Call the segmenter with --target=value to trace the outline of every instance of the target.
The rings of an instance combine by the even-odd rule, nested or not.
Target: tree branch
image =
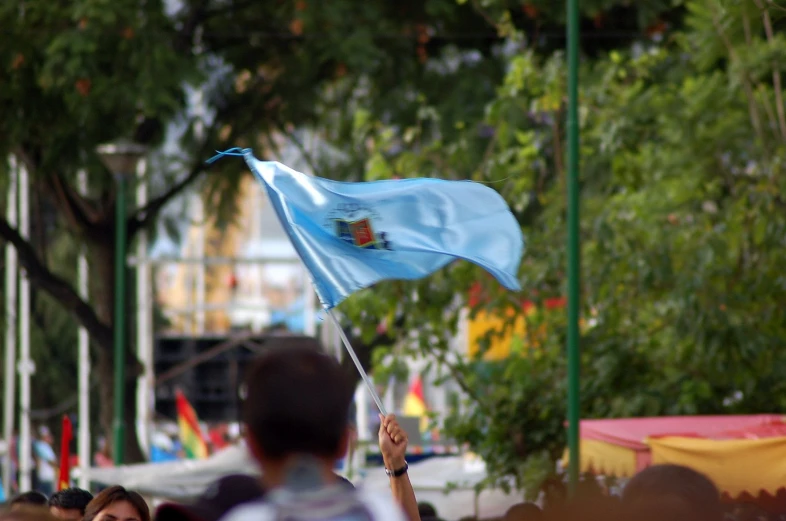
[[[778,116],[778,122],[782,140],[786,143],[786,110],[784,106],[782,77],[780,71],[780,64],[774,59],[772,60],[774,93],[776,101],[775,104]],[[768,43],[771,45],[775,45],[775,40],[772,20],[769,11],[761,0],[754,0],[754,2],[761,13],[762,18]]]
[[[209,149],[208,144],[213,142],[212,138],[234,111],[243,104],[243,99],[235,99],[220,109],[213,119],[213,123],[205,133],[205,138],[197,149],[197,160],[188,175],[173,185],[166,191],[150,201],[144,206],[136,210],[127,223],[129,241],[140,230],[147,227],[155,220],[162,209],[175,197],[198,179],[208,166],[201,156]],[[249,88],[254,88],[266,80],[259,76]]]
[[[49,294],[74,316],[80,324],[84,326],[97,345],[110,350],[113,342],[112,335],[112,328],[101,321],[96,314],[91,306],[83,300],[79,296],[69,283],[49,270],[40,260],[31,244],[27,241],[13,228],[6,219],[0,216],[0,236],[13,245],[17,252],[19,261],[34,287]]]
[[[472,0],[472,5],[475,11],[492,27],[499,32],[500,28],[499,23],[495,20],[493,18],[483,7],[477,0]]]
[[[94,211],[91,216],[91,210],[82,197],[75,192],[63,179],[60,175],[55,173],[49,177],[49,183],[45,182],[38,183],[42,190],[49,193],[52,197],[54,204],[60,207],[67,220],[75,227],[80,230],[84,230],[96,221]],[[23,145],[15,148],[14,155],[25,165],[29,172],[34,172],[38,170],[38,166],[31,156],[25,149]]]
[[[86,206],[79,196],[68,183],[64,181],[60,175],[56,174],[50,176],[51,182],[51,188],[56,204],[61,208],[64,215],[70,224],[82,232],[96,222],[85,213]]]
[[[749,106],[749,114],[752,125],[763,146],[767,146],[758,110],[756,106],[756,102],[752,86],[747,73],[744,69],[741,73],[742,82]],[[719,13],[715,12],[713,15],[713,23],[717,32],[728,52],[731,61],[736,62],[740,61],[736,51],[730,39],[726,33],[721,22]]]
[[[198,28],[210,17],[207,15],[210,2],[207,0],[201,0],[198,5],[192,9],[187,17],[183,22],[179,37],[175,43],[176,48],[181,52],[192,52],[194,41],[194,37]]]
[[[199,178],[205,169],[206,164],[200,159],[192,168],[188,175],[173,185],[166,191],[150,201],[144,206],[138,209],[129,219],[127,225],[127,233],[130,241],[138,231],[147,227],[155,220],[162,209],[175,197]]]
[[[294,131],[287,130],[282,122],[278,119],[274,122],[277,129],[296,147],[301,154],[303,158],[312,170],[313,174],[319,176],[319,171],[318,164],[311,154],[306,148],[305,144],[298,138]]]

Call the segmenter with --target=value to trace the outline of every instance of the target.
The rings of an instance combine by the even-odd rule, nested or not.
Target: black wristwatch
[[[408,469],[408,464],[405,462],[403,467],[399,469],[391,470],[387,468],[385,468],[385,473],[389,476],[387,477],[397,478],[402,476],[407,473]]]

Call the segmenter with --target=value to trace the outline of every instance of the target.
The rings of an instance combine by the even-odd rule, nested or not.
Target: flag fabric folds
[[[354,292],[386,279],[418,279],[437,271],[457,259],[464,259],[480,266],[492,274],[505,288],[520,290],[517,274],[524,246],[521,228],[502,197],[494,190],[484,185],[467,181],[451,181],[425,178],[351,183],[333,181],[304,174],[277,162],[260,162],[248,148],[243,154],[249,168],[263,183],[283,227],[311,275],[317,293],[325,309],[333,308]]]
[[[185,453],[188,459],[203,459],[208,457],[208,449],[196,413],[182,391],[176,390],[176,401],[177,417],[181,442]]]
[[[60,463],[57,487],[58,491],[66,489],[70,487],[70,445],[73,438],[73,427],[70,418],[64,414],[62,421],[61,445],[60,456]]]

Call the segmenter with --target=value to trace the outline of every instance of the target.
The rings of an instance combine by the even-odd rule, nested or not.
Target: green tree
[[[160,151],[151,159],[150,177],[164,188],[145,208],[135,208],[127,224],[129,238],[156,220],[165,204],[204,177],[204,160],[215,149],[262,144],[271,153],[281,135],[299,144],[297,128],[308,126],[341,151],[340,157],[308,157],[322,176],[346,179],[425,175],[489,182],[508,198],[527,235],[529,250],[520,274],[529,299],[536,301],[563,294],[563,129],[564,79],[562,9],[555,2],[420,0],[367,2],[186,0],[175,13],[166,13],[164,2],[89,1],[65,7],[38,0],[3,3],[0,18],[10,30],[0,45],[0,63],[9,82],[0,94],[9,110],[0,127],[2,153],[18,156],[33,174],[33,204],[48,209],[29,242],[0,217],[0,236],[15,246],[36,290],[48,294],[89,330],[96,349],[102,396],[111,396],[114,183],[93,153],[96,144],[124,136],[157,147],[168,129],[177,136],[177,158]],[[783,146],[781,83],[782,47],[775,6],[713,0],[628,2],[597,0],[583,2],[585,63],[582,89],[585,315],[597,321],[584,338],[584,415],[707,411],[721,408],[722,398],[741,389],[740,411],[764,409],[764,385],[781,386],[782,375],[773,347],[782,337],[778,237],[783,237],[781,161]],[[537,357],[514,359],[503,366],[481,367],[471,360],[451,364],[453,374],[470,396],[471,414],[450,418],[449,428],[490,460],[493,480],[506,475],[526,478],[526,455],[555,456],[561,447],[560,428],[563,327],[555,317]],[[446,337],[455,331],[459,310],[472,283],[481,281],[489,296],[482,307],[497,313],[518,306],[474,268],[459,264],[421,282],[383,284],[350,300],[343,310],[363,331],[367,345],[392,344],[405,332],[417,332],[418,348],[440,363],[448,363]],[[86,245],[95,270],[91,303],[81,302],[66,275],[59,275],[46,246],[59,234]],[[242,165],[222,161],[200,188],[220,197],[220,211],[230,210]],[[210,118],[197,118],[185,101],[196,83],[203,84]],[[91,192],[80,197],[75,178],[81,168],[89,173]],[[102,402],[102,423],[108,429],[112,401]],[[375,334],[380,317],[390,317],[387,335]],[[503,383],[511,392],[485,392]],[[127,392],[130,415],[136,393]],[[493,455],[495,439],[505,449]]]
[[[33,235],[26,241],[6,220],[0,220],[0,235],[17,249],[18,257],[36,292],[44,292],[69,311],[88,330],[95,346],[101,396],[112,396],[112,307],[115,191],[112,177],[104,170],[94,152],[95,145],[121,137],[133,137],[139,142],[154,145],[162,141],[164,125],[184,107],[183,83],[198,78],[196,65],[170,45],[176,35],[173,21],[166,16],[161,2],[150,2],[142,12],[136,2],[124,1],[112,3],[96,1],[58,6],[47,2],[5,2],[0,9],[0,19],[8,31],[0,46],[0,60],[5,80],[1,103],[7,108],[0,130],[3,157],[13,154],[28,170],[31,177],[31,206],[44,210],[33,214]],[[49,247],[60,234],[86,245],[92,268],[91,303],[83,301],[56,265]],[[128,225],[130,236],[157,216],[158,210],[182,188],[183,181],[131,214]],[[77,171],[86,170],[91,191],[84,197],[77,189]],[[111,401],[101,402],[103,424],[107,429],[111,422]],[[132,428],[130,429],[128,456],[139,455]],[[129,392],[128,415],[132,417],[134,392]],[[9,179],[5,164],[2,179]],[[136,367],[129,353],[130,368]],[[53,331],[55,324],[45,324]]]
[[[772,3],[695,0],[684,3],[684,17],[656,39],[645,36],[584,62],[581,75],[583,315],[590,325],[582,338],[582,416],[591,417],[772,411],[783,406],[782,380],[786,370],[777,354],[786,335],[783,297],[786,283],[778,267],[784,265],[785,202],[783,100],[784,47],[777,23],[783,13]],[[355,128],[356,142],[363,143],[369,178],[419,174],[491,182],[509,201],[529,241],[520,275],[526,298],[538,303],[564,294],[565,194],[563,165],[565,66],[562,54],[534,49],[502,54],[506,75],[492,95],[474,98],[485,107],[464,119],[440,118],[442,98],[420,95],[418,117],[405,127],[388,124],[380,114],[363,114]],[[349,300],[343,309],[356,323],[371,326],[395,309],[400,315],[401,355],[413,349],[446,365],[465,390],[466,400],[444,423],[450,435],[468,443],[488,461],[491,483],[513,478],[523,487],[562,452],[564,412],[564,316],[547,316],[548,333],[539,347],[499,365],[451,358],[447,347],[472,284],[481,282],[488,297],[478,308],[501,314],[520,309],[518,302],[475,268],[459,263],[425,280],[412,283],[385,283]],[[506,37],[514,44],[523,40],[513,22]],[[467,83],[479,81],[464,68]],[[462,78],[450,78],[459,90]],[[450,60],[448,52],[433,59]],[[495,19],[512,20],[502,12]]]
[[[426,12],[414,1],[397,11],[381,0],[357,10],[352,2],[302,2],[256,3],[210,0],[188,0],[171,13],[164,1],[145,2],[92,0],[64,5],[39,0],[9,1],[0,6],[0,20],[8,30],[0,48],[0,65],[6,80],[0,99],[7,109],[0,127],[0,156],[14,155],[30,172],[32,201],[34,234],[26,241],[6,219],[0,217],[0,237],[14,247],[36,293],[47,294],[89,332],[93,342],[101,397],[112,397],[112,345],[115,183],[95,154],[96,144],[126,137],[157,149],[149,162],[149,178],[162,189],[143,208],[134,208],[126,224],[129,243],[140,229],[150,228],[168,202],[203,178],[205,160],[215,148],[263,143],[270,149],[275,146],[274,133],[298,139],[289,129],[323,117],[325,102],[335,83],[352,83],[358,90],[367,78],[376,78],[387,89],[403,75],[416,76],[425,68],[414,52],[424,36],[415,30]],[[90,303],[80,299],[66,270],[50,252],[50,244],[60,237],[73,239],[72,249],[84,244],[92,267]],[[221,164],[200,188],[218,203],[220,213],[229,214],[243,167]],[[429,17],[455,24],[478,22],[472,10],[465,8],[456,16],[451,2],[430,2]],[[199,117],[188,108],[187,99],[196,84],[203,85],[210,117]],[[128,426],[135,407],[132,389],[137,364],[129,351],[126,407]],[[172,158],[159,146],[168,134],[180,148]],[[102,423],[109,430],[112,400],[100,402]],[[89,178],[89,194],[80,194],[76,177],[84,170]],[[126,452],[132,460],[138,453],[132,429]],[[0,188],[6,189],[7,165],[3,164]],[[348,28],[367,27],[346,39]],[[380,39],[370,27],[385,28]],[[333,97],[329,104],[336,107],[342,102]]]

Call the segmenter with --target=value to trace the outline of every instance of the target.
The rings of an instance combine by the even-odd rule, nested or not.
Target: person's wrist
[[[391,471],[396,471],[405,467],[407,463],[403,455],[398,457],[383,457],[383,461],[385,468]]]

